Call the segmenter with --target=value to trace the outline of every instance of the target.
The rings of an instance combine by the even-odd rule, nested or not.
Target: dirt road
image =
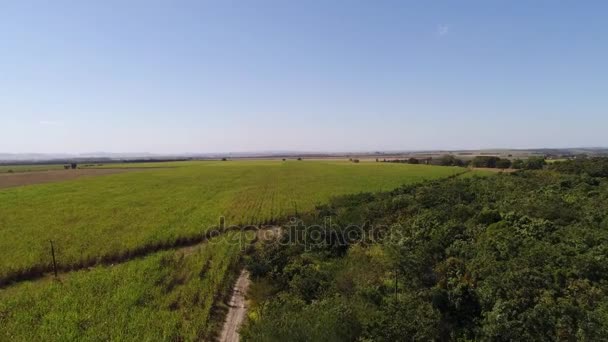
[[[57,182],[74,179],[87,176],[97,176],[128,172],[133,169],[86,169],[64,170],[58,170],[38,171],[15,173],[6,173],[0,174],[0,188],[5,188],[44,183]]]
[[[249,274],[246,270],[243,270],[240,275],[234,287],[231,299],[229,304],[230,308],[225,321],[219,341],[222,342],[239,342],[239,330],[246,316],[247,306],[245,296],[250,283]]]

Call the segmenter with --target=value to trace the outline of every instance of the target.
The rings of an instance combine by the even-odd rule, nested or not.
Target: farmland
[[[462,168],[364,162],[355,164],[343,161],[293,161],[264,161],[186,162],[143,164],[119,164],[128,172],[49,183],[0,189],[0,276],[5,282],[33,275],[39,277],[51,270],[49,240],[53,240],[59,269],[59,281],[46,276],[36,280],[19,282],[0,289],[0,324],[4,327],[0,339],[34,340],[39,339],[134,339],[193,340],[207,337],[217,331],[217,302],[227,291],[235,275],[243,245],[231,243],[232,233],[190,247],[174,249],[184,242],[198,243],[205,232],[218,225],[220,217],[225,217],[227,225],[253,225],[278,222],[298,213],[306,212],[338,195],[389,190],[400,185],[462,174],[467,177],[478,174]]]
[[[233,243],[240,238],[239,233],[232,233],[214,243],[204,244],[192,250],[166,251],[114,266],[100,266],[63,275],[56,281],[49,279],[18,284],[0,292],[0,340],[198,340],[211,334],[218,323],[211,315],[214,303],[231,285],[233,270],[237,265],[241,248],[251,241],[251,236],[242,236],[244,244]]]
[[[51,170],[42,170],[35,172],[30,172],[0,173],[0,189],[5,188],[36,184],[49,183],[74,179],[82,177],[104,175],[130,171],[126,168],[117,168],[113,169],[101,169]]]
[[[58,170],[64,169],[64,165],[60,164],[42,164],[38,165],[0,165],[0,174],[5,173],[31,172],[37,171]]]
[[[209,228],[217,225],[220,217],[225,217],[228,225],[260,224],[279,220],[299,212],[310,210],[333,196],[350,193],[388,190],[403,184],[444,177],[464,172],[461,168],[414,165],[394,165],[382,163],[354,163],[331,161],[231,161],[227,162],[200,162],[168,163],[169,168],[155,168],[61,182],[18,187],[0,190],[0,270],[0,281],[50,270],[49,240],[53,240],[56,246],[57,262],[60,269],[75,269],[109,259],[128,259],[130,255],[173,245],[177,242],[197,238]]]

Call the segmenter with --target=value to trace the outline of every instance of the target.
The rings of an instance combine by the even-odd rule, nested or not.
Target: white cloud
[[[437,36],[444,36],[448,34],[449,32],[449,26],[445,25],[439,25],[436,32]]]

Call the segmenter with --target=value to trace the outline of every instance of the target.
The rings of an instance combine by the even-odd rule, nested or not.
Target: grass
[[[136,171],[119,174],[0,190],[0,280],[51,269],[49,240],[55,241],[57,260],[60,268],[67,269],[90,265],[109,257],[126,258],[135,251],[150,250],[200,236],[210,227],[218,224],[220,216],[225,217],[228,224],[242,225],[269,222],[285,218],[299,211],[306,211],[336,195],[361,192],[388,190],[403,184],[453,175],[465,171],[459,168],[370,162],[354,163],[334,161],[218,161],[214,162],[189,162],[161,163],[174,167]]]
[[[101,266],[64,275],[58,280],[47,279],[19,284],[0,291],[0,340],[10,341],[61,340],[87,341],[130,340],[164,340],[168,341],[208,339],[219,323],[213,315],[214,304],[230,287],[234,269],[237,265],[242,246],[246,245],[252,236],[245,237],[245,244],[236,243],[239,233],[232,233],[203,245],[195,250],[162,252],[114,266]]]

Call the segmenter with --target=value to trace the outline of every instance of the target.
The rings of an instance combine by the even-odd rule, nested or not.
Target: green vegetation
[[[98,177],[91,177],[69,181],[20,187],[0,190],[0,282],[25,276],[38,274],[51,269],[49,239],[55,243],[59,269],[75,269],[109,260],[121,260],[186,241],[197,241],[208,228],[217,226],[220,216],[225,217],[228,225],[241,225],[274,222],[295,214],[311,210],[333,196],[351,193],[386,190],[427,179],[441,178],[465,172],[460,168],[354,162],[306,161],[237,161],[157,163],[153,166],[171,166]],[[146,164],[136,163],[137,168]]]
[[[414,340],[551,341],[600,341],[608,336],[608,169],[607,158],[552,164],[553,171],[524,171],[487,177],[459,177],[405,186],[387,193],[351,195],[334,199],[303,218],[300,224],[289,228],[281,243],[268,242],[257,247],[247,264],[255,280],[251,293],[253,308],[242,338],[247,341],[304,341],[313,340],[336,341],[410,341]]]
[[[240,239],[239,233],[231,233],[201,246],[180,251],[168,251],[109,267],[101,266],[64,275],[58,280],[47,279],[19,284],[0,291],[0,340],[6,341],[63,340],[85,341],[132,340],[198,340],[209,336],[221,322],[212,316],[214,306],[219,298],[231,287],[234,270],[238,265],[242,247],[247,245],[252,238],[251,233],[244,237],[244,244],[235,243]]]
[[[608,178],[608,158],[579,158],[579,159],[556,162],[552,163],[549,167],[549,169],[564,173],[580,175],[585,175],[591,177],[597,177]]]

